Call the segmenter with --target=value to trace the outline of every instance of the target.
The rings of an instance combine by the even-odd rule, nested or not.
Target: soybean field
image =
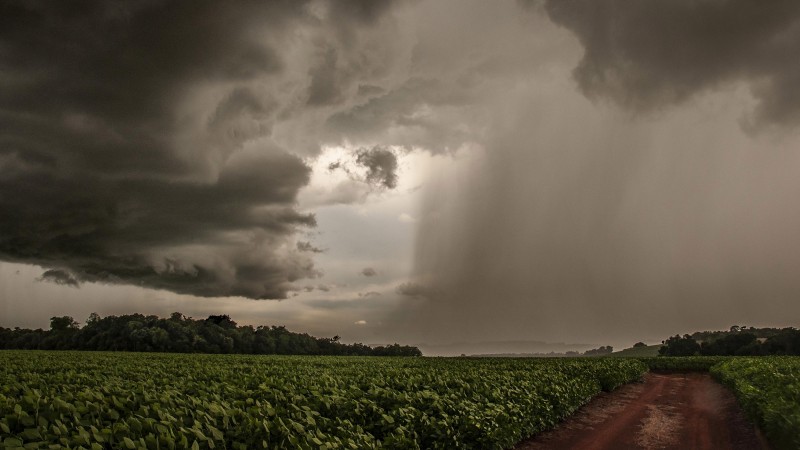
[[[237,449],[261,448],[340,449],[507,449],[524,438],[550,428],[599,393],[638,379],[648,370],[646,364],[634,359],[487,359],[318,357],[21,351],[0,351],[0,443],[6,448]]]

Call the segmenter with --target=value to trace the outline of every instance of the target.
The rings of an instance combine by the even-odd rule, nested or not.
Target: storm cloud
[[[547,0],[545,9],[550,18],[576,35],[584,49],[584,55],[573,73],[583,93],[593,98],[605,98],[627,107],[639,110],[650,110],[684,102],[703,90],[721,88],[739,81],[747,82],[757,102],[754,110],[748,113],[750,125],[776,124],[795,125],[800,119],[800,64],[795,56],[800,52],[800,4],[790,0],[779,0],[768,4],[751,0],[682,0],[659,2],[632,2],[621,0],[585,0],[569,1]]]
[[[45,271],[38,280],[41,281],[54,283],[60,285],[69,286],[77,288],[80,286],[79,282],[69,273],[65,271],[56,269],[51,269]]]
[[[426,197],[418,214],[415,279],[425,280],[425,291],[408,284],[397,290],[406,300],[396,319],[428,342],[477,341],[493,338],[618,344],[631,335],[656,341],[677,332],[728,326],[738,322],[790,325],[780,311],[799,311],[793,300],[800,294],[800,284],[791,272],[800,265],[800,248],[789,230],[800,227],[800,209],[794,200],[800,186],[790,167],[797,167],[797,143],[792,134],[751,133],[739,124],[744,116],[753,127],[780,126],[796,130],[796,86],[797,6],[785,1],[766,8],[758,2],[724,1],[625,2],[600,0],[539,2],[539,6],[515,11],[519,18],[508,18],[514,9],[507,3],[489,13],[470,3],[458,20],[439,32],[439,40],[449,43],[447,54],[431,44],[426,69],[436,68],[462,83],[449,83],[438,92],[473,105],[464,109],[454,100],[445,113],[432,107],[430,123],[449,119],[452,130],[466,122],[467,142],[450,162],[433,168],[424,188]],[[440,22],[447,12],[429,6],[428,18]],[[469,42],[479,22],[486,42]],[[447,135],[434,148],[447,148]]]
[[[0,260],[41,266],[43,281],[81,284],[81,291],[33,282],[42,296],[59,290],[74,298],[87,292],[139,292],[134,288],[91,284],[125,284],[201,296],[298,297],[296,302],[263,302],[253,307],[328,333],[339,325],[377,342],[414,339],[420,342],[543,341],[618,345],[627,339],[659,341],[669,334],[740,324],[777,326],[798,315],[800,244],[794,235],[800,227],[797,124],[800,118],[799,7],[791,1],[681,0],[642,3],[611,0],[520,1],[440,0],[405,2],[345,1],[274,1],[237,4],[158,0],[138,3],[87,1],[71,4],[3,1],[0,15]],[[210,304],[235,305],[236,298],[196,302],[202,314]],[[177,298],[178,294],[146,292],[156,298]],[[416,229],[413,258],[408,246]]]
[[[315,155],[324,139],[319,127],[333,111],[318,111],[329,105],[353,106],[344,101],[357,94],[357,83],[372,81],[372,59],[354,68],[348,61],[361,50],[362,35],[375,27],[387,7],[359,1],[337,2],[330,6],[291,1],[252,2],[235,5],[182,1],[136,3],[93,1],[65,4],[9,1],[0,6],[0,230],[0,259],[68,270],[77,281],[130,284],[204,296],[241,296],[253,298],[284,298],[297,280],[319,276],[311,255],[319,250],[307,242],[295,242],[297,232],[315,226],[314,215],[297,209],[297,193],[309,182],[310,170],[304,159]],[[309,126],[301,143],[289,135],[294,126]],[[287,41],[301,30],[307,39]],[[43,279],[60,280],[51,271]]]
[[[396,173],[398,165],[396,156],[391,150],[377,147],[366,149],[361,149],[356,152],[356,163],[367,169],[366,177],[366,181],[371,184],[377,185],[391,190],[397,186],[397,175]]]

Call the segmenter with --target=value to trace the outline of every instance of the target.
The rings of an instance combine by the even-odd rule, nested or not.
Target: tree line
[[[659,350],[659,354],[663,356],[691,356],[695,355],[714,356],[735,356],[800,355],[800,331],[794,328],[774,329],[749,329],[735,326],[726,332],[704,332],[692,334],[678,335],[668,338]],[[699,340],[697,336],[702,336],[706,340]]]
[[[51,317],[49,330],[37,329],[6,328],[0,327],[0,349],[80,350],[111,351],[235,354],[324,355],[361,356],[422,356],[421,351],[416,347],[396,344],[372,347],[361,343],[347,344],[339,342],[339,335],[332,338],[319,338],[303,333],[291,332],[283,326],[240,326],[227,315],[212,315],[205,319],[193,319],[175,311],[169,318],[138,314],[101,317],[93,312],[83,327],[70,316]]]

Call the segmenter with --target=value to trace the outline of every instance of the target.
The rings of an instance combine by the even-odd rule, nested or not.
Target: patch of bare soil
[[[626,385],[613,392],[599,395],[552,431],[534,437],[519,444],[514,450],[631,450],[635,449],[684,450],[768,450],[769,446],[753,425],[749,423],[731,393],[705,373],[655,374],[646,374],[643,382]]]

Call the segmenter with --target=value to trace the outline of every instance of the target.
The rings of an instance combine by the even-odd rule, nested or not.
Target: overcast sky
[[[195,317],[224,313],[241,324],[275,324],[321,336],[341,335],[346,342],[423,344],[427,354],[561,349],[660,341],[672,334],[740,325],[797,327],[800,309],[800,91],[800,3],[792,0],[686,0],[635,2],[618,0],[526,1],[438,0],[399,1],[123,2],[91,0],[68,4],[19,0],[0,2],[0,326],[46,327],[51,316],[138,313],[165,316],[176,310]]]

